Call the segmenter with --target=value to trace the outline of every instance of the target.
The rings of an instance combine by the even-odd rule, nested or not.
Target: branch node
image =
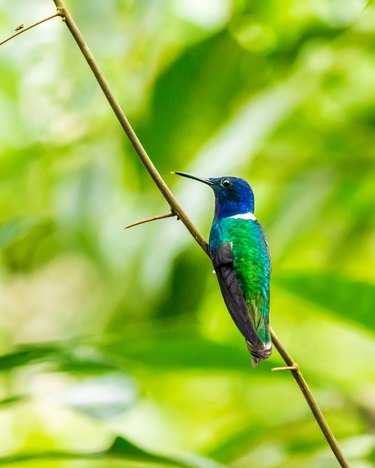
[[[63,22],[66,22],[66,15],[63,7],[57,7],[57,13],[61,18]]]

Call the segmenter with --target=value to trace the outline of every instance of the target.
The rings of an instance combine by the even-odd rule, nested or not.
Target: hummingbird
[[[182,172],[174,172],[178,175],[199,181],[210,186],[214,190],[215,200],[215,210],[209,238],[209,255],[214,267],[226,306],[235,324],[245,339],[247,347],[252,357],[253,368],[271,355],[272,347],[269,324],[270,288],[271,263],[268,242],[263,228],[254,215],[254,196],[252,188],[244,179],[228,176],[213,178],[205,178]]]

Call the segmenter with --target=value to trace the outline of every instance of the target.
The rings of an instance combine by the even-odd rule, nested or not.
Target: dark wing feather
[[[233,260],[232,245],[229,241],[216,248],[211,250],[210,254],[217,276],[223,297],[229,312],[236,325],[246,340],[249,350],[255,359],[260,358],[267,358],[264,355],[264,346],[258,337],[255,329],[250,319],[249,314],[254,315],[254,311],[249,310],[252,306],[247,305],[244,298],[233,267]]]

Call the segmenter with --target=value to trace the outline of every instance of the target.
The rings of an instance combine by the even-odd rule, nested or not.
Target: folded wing
[[[247,346],[253,358],[253,365],[257,365],[261,359],[266,359],[270,356],[272,347],[271,342],[262,342],[257,333],[259,327],[265,327],[263,318],[256,301],[251,301],[249,305],[246,302],[235,272],[233,265],[233,254],[231,242],[226,242],[215,249],[211,250],[210,254],[217,276],[223,297],[229,312],[237,327],[245,338]]]

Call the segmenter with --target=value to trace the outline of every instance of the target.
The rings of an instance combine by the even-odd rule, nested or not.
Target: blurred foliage
[[[282,364],[276,351],[270,361],[253,370],[242,339],[227,314],[210,264],[180,222],[165,220],[123,232],[125,224],[169,210],[135,155],[65,27],[57,18],[19,37],[0,48],[0,248],[0,350],[0,464],[45,467],[189,466],[274,467],[333,467],[337,465],[292,378],[286,373],[270,373],[270,367]],[[353,467],[375,466],[375,209],[375,54],[375,6],[362,0],[292,0],[259,2],[247,0],[151,0],[95,1],[69,2],[76,20],[132,123],[165,179],[206,236],[212,219],[213,197],[208,189],[170,175],[171,170],[185,170],[205,176],[230,174],[247,178],[255,190],[257,215],[267,229],[273,260],[271,323],[290,352],[295,356]],[[0,29],[4,38],[21,23],[27,25],[54,12],[53,1],[0,0]]]

